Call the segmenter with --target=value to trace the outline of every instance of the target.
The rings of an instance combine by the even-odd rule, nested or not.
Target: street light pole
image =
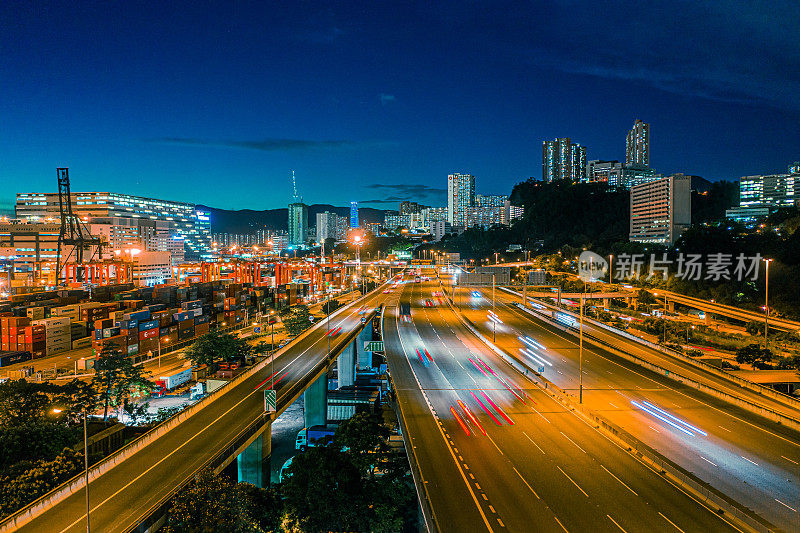
[[[584,281],[584,290],[581,294],[580,319],[579,353],[579,403],[583,404],[582,403],[583,390],[582,383],[582,376],[583,374],[582,369],[583,347],[583,325],[584,293],[586,289],[586,284]]]
[[[90,515],[89,492],[89,477],[88,446],[87,416],[86,406],[83,407],[83,422],[84,444],[85,480],[85,492],[86,514],[86,529],[87,533],[90,533]]]
[[[766,266],[766,275],[765,298],[765,321],[764,344],[765,351],[768,347],[768,318],[769,314],[768,299],[769,272],[769,265],[772,259],[764,259]]]
[[[492,277],[492,313],[496,318],[496,314],[495,310],[496,306],[495,293],[495,275],[493,272]],[[492,322],[493,322],[493,342],[496,342],[496,325],[497,321],[495,317]]]
[[[613,254],[610,254],[609,257],[610,261],[609,272],[609,285],[612,284],[613,280]]]

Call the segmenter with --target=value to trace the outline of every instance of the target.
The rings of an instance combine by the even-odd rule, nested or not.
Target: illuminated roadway
[[[467,531],[727,531],[732,529],[726,522],[666,481],[552,399],[503,362],[463,326],[451,309],[432,293],[439,285],[433,282],[407,283],[400,300],[410,302],[413,322],[397,320],[397,305],[387,304],[383,324],[386,353],[407,437],[412,442],[409,452],[420,468],[422,490],[434,510],[426,515],[432,530]]]
[[[800,531],[800,435],[796,432],[667,379],[584,341],[583,372],[584,404],[690,472],[786,531]],[[534,369],[544,367],[543,376],[577,397],[579,357],[578,341],[576,337],[505,303],[522,299],[496,290],[497,303],[495,311],[501,322],[497,324],[496,345]],[[495,325],[486,317],[491,308],[491,289],[459,289],[457,301],[463,314],[490,338]],[[643,359],[662,357],[660,353],[618,336],[614,344]],[[535,343],[533,348],[519,338],[526,336]],[[472,291],[480,292],[480,297],[472,297]],[[648,401],[662,412],[643,403]]]
[[[273,373],[268,363],[257,373],[234,386],[215,401],[182,423],[90,483],[91,531],[114,532],[127,531],[136,526],[142,517],[148,515],[214,457],[219,451],[236,442],[238,436],[262,416],[264,409],[263,391],[270,383],[264,381]],[[279,413],[288,406],[304,387],[301,381],[315,375],[324,363],[327,352],[326,323],[320,325],[306,337],[300,338],[276,354],[274,364]],[[86,531],[84,490],[80,489],[21,527],[18,531],[60,533]],[[359,309],[364,303],[373,310],[378,300],[386,296],[379,292],[344,310],[331,320],[331,328],[342,326],[342,332],[330,341],[332,351],[344,347],[346,336],[361,327]]]

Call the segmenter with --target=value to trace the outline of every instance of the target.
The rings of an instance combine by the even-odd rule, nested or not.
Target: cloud
[[[396,102],[396,98],[394,94],[389,94],[381,93],[379,97],[381,104],[385,106],[389,103],[393,103]]]
[[[402,194],[405,196],[412,196],[417,197],[421,196],[445,194],[448,190],[445,188],[437,188],[422,184],[371,184],[365,186],[365,188],[392,191],[393,191],[397,194]],[[404,200],[408,198],[400,198]]]
[[[277,138],[260,140],[246,140],[242,141],[232,140],[215,140],[195,138],[163,137],[165,138],[150,139],[146,142],[162,144],[193,146],[202,146],[222,148],[233,148],[263,151],[298,151],[342,149],[373,147],[393,144],[386,142],[381,142],[342,140],[322,140],[288,139]]]

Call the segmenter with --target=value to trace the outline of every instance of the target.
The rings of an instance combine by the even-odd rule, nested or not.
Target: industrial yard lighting
[[[90,533],[90,513],[89,496],[88,449],[87,426],[87,415],[86,408],[85,405],[82,412],[83,416],[83,425],[84,447],[84,460],[85,492],[86,514],[86,529],[87,533]],[[52,412],[58,414],[62,412],[62,409],[53,407]]]

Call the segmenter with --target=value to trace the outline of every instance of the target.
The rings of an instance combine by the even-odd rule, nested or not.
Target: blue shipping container
[[[175,313],[173,316],[175,320],[181,322],[195,317],[194,316],[193,314],[188,312],[182,312],[180,313]]]
[[[133,313],[130,314],[130,319],[136,319],[134,320],[145,321],[150,320],[151,315],[149,310],[144,310]]]
[[[149,320],[151,321],[140,322],[138,328],[140,332],[143,331],[148,330],[159,327],[159,321],[157,320]]]

